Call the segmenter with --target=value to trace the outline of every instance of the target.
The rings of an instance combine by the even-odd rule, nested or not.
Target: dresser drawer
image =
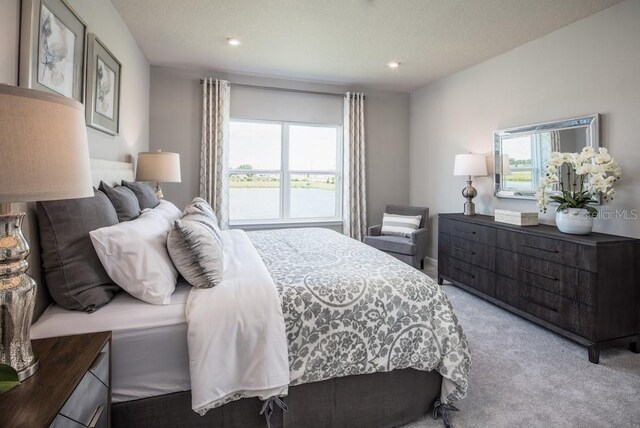
[[[104,366],[106,363],[106,372],[108,380],[108,358],[104,358],[105,352],[102,352],[96,359],[90,370],[86,372],[82,379],[59,413],[64,416],[85,426],[89,426],[96,427],[103,418],[103,413],[107,412],[108,404],[108,388],[94,373],[100,374],[104,372]]]
[[[526,310],[526,302],[521,297],[522,292],[521,289],[524,286],[517,281],[517,280],[497,274],[496,277],[496,298],[510,305],[519,309]]]
[[[50,428],[86,428],[86,426],[78,423],[60,414],[58,414],[50,426]]]
[[[439,261],[439,267],[444,275],[451,279],[459,282],[491,296],[495,296],[495,276],[493,272],[481,268],[460,260],[448,256],[442,257]]]
[[[515,279],[497,275],[496,297],[508,304],[561,328],[588,339],[593,339],[595,334],[594,329],[595,309],[590,306],[581,303],[527,284],[520,282]]]
[[[89,371],[99,379],[104,385],[109,386],[109,371],[110,349],[110,345],[111,344],[107,343],[92,365]]]
[[[490,227],[444,218],[439,218],[439,232],[458,237],[492,246],[495,246],[496,240],[496,230]]]
[[[522,285],[520,298],[524,301],[520,304],[527,312],[552,324],[563,328],[578,335],[591,340],[595,339],[594,324],[595,326],[595,309],[590,306],[583,304],[529,285],[520,284]]]
[[[496,273],[519,280],[525,283],[565,297],[569,299],[581,302],[592,306],[596,306],[596,294],[597,274],[537,258],[504,250],[498,249],[496,254],[497,258]]]
[[[83,425],[76,422],[72,420],[65,416],[58,414],[49,428],[108,428],[109,424],[108,419],[108,412],[106,406],[101,406],[98,410],[88,425]]]
[[[445,234],[441,234],[439,240],[439,251],[455,258],[489,270],[493,270],[495,265],[495,247],[489,246],[473,241]]]
[[[501,229],[497,231],[497,247],[503,249],[534,257],[541,259],[555,262],[573,267],[579,267],[578,261],[579,245],[571,242],[564,241],[507,230]]]

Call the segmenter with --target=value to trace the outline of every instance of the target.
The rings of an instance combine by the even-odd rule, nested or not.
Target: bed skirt
[[[429,412],[434,402],[440,395],[442,376],[435,371],[427,372],[410,369],[346,377],[289,387],[289,394],[284,400],[289,409],[287,413],[275,406],[271,420],[273,428],[312,427],[392,427],[408,423],[421,417]],[[191,410],[191,393],[187,391],[150,398],[114,404],[112,408],[112,426],[116,428],[161,427],[266,427],[265,417],[259,414],[263,403],[258,398],[242,399],[211,410],[203,418]]]

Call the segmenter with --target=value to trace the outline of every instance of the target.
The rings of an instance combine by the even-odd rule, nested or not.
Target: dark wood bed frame
[[[283,398],[289,410],[285,412],[275,406],[271,421],[273,428],[314,427],[394,427],[411,422],[429,413],[435,400],[440,397],[442,377],[437,371],[426,372],[410,369],[339,378],[290,387],[288,396]],[[113,428],[150,427],[158,428],[167,427],[267,427],[265,417],[260,414],[263,402],[257,398],[242,399],[211,410],[204,416],[200,416],[191,409],[191,393],[188,391],[115,404],[112,407],[112,424]]]

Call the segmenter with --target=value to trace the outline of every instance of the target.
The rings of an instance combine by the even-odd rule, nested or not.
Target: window
[[[282,122],[232,120],[230,126],[229,153],[229,194],[230,220],[234,223],[254,223],[338,220],[341,215],[342,195],[340,183],[341,173],[341,148],[340,127],[336,125],[317,125]]]

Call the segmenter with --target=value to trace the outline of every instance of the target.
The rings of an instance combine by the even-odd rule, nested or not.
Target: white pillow
[[[420,215],[416,216],[402,215],[384,213],[381,231],[381,235],[400,236],[408,237],[419,228],[422,216]]]
[[[159,204],[155,208],[142,210],[144,211],[142,212],[153,211],[163,216],[173,224],[173,222],[181,217],[182,213],[174,204],[168,201],[164,200],[160,200]]]
[[[159,305],[169,304],[177,281],[177,272],[166,249],[167,237],[172,227],[172,222],[162,214],[153,210],[141,214],[137,219],[98,229],[90,232],[90,236],[94,247],[102,264],[110,278],[123,289],[135,297],[148,303]]]

